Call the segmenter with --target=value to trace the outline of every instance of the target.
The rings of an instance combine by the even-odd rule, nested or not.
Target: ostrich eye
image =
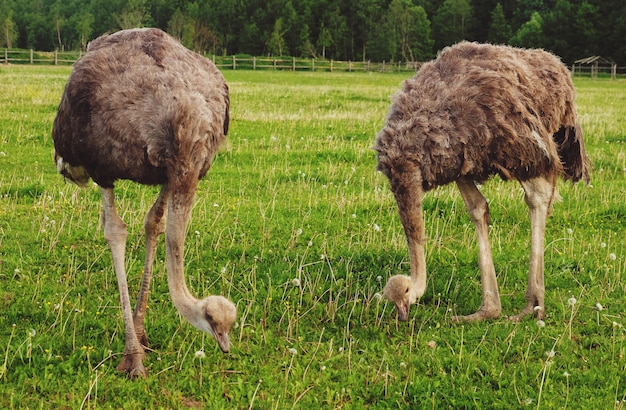
[[[213,323],[213,319],[212,315],[207,313],[205,317],[206,317],[206,319],[209,323]]]
[[[408,286],[405,291],[405,294],[409,293],[410,288],[409,290]]]

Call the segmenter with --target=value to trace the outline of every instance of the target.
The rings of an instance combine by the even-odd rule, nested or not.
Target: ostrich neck
[[[422,234],[417,239],[412,237],[408,238],[409,252],[410,255],[411,275],[410,279],[411,283],[411,292],[414,300],[418,299],[424,294],[426,287],[426,266],[423,233],[423,222],[419,229]]]
[[[173,302],[180,314],[193,325],[197,327],[199,311],[198,306],[200,301],[193,296],[189,290],[186,284],[184,272],[184,243],[187,224],[190,214],[190,209],[183,207],[182,208],[174,206],[170,203],[166,229],[166,260],[169,290]]]

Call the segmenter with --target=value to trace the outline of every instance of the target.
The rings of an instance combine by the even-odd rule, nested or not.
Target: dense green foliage
[[[577,80],[579,110],[593,169],[591,187],[559,183],[562,201],[555,204],[546,237],[546,317],[543,324],[529,318],[518,324],[502,319],[462,325],[452,323],[451,315],[473,313],[481,302],[474,227],[454,186],[440,188],[426,195],[428,289],[405,323],[395,323],[392,306],[379,297],[388,276],[408,272],[408,252],[394,201],[386,178],[375,170],[375,154],[370,148],[389,107],[389,99],[407,74],[225,71],[232,93],[232,132],[198,191],[185,249],[186,280],[195,295],[228,294],[238,306],[238,324],[232,335],[232,353],[223,356],[213,341],[181,319],[169,299],[161,240],[147,319],[151,349],[146,358],[147,380],[130,381],[115,370],[123,350],[123,325],[110,253],[99,224],[100,196],[95,186],[82,190],[58,177],[52,158],[51,126],[69,67],[0,66],[0,309],[0,409],[40,408],[378,408],[624,408],[626,394],[626,80]],[[524,304],[529,248],[528,212],[518,183],[495,179],[482,186],[492,211],[491,239],[505,315],[515,314]],[[144,245],[142,221],[158,190],[123,181],[117,184],[118,211],[129,226],[127,264],[133,301],[139,284]]]
[[[461,40],[491,41],[529,47],[543,47],[560,55],[568,64],[581,57],[599,55],[613,59],[621,65],[626,64],[626,2],[619,0],[274,0],[268,1],[250,0],[0,0],[0,46],[30,48],[42,51],[84,49],[89,40],[106,32],[141,26],[155,26],[167,31],[179,39],[188,47],[197,51],[221,55],[237,54],[332,58],[337,60],[406,61],[423,61],[433,56],[436,50]]]

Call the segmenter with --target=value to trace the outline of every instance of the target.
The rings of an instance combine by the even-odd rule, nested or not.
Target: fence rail
[[[226,56],[206,55],[221,69],[244,70],[267,70],[300,71],[361,72],[416,72],[423,63],[419,62],[401,62],[341,61],[322,59],[302,59],[290,57],[271,58],[267,57]],[[61,51],[45,52],[23,49],[0,49],[0,64],[30,64],[53,65],[71,65],[81,57],[83,53],[78,51]],[[576,66],[572,66],[572,75],[577,76],[608,76],[613,78],[626,76],[626,67],[619,67],[615,66],[609,69]]]

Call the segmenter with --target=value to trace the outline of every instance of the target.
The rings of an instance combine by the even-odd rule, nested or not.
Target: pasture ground
[[[453,185],[436,190],[426,196],[428,289],[405,323],[396,323],[393,307],[379,296],[388,276],[408,272],[408,256],[404,236],[386,178],[375,171],[375,154],[370,148],[405,74],[250,72],[225,72],[232,94],[231,133],[198,192],[185,250],[187,284],[197,296],[223,293],[238,304],[239,321],[232,333],[232,353],[223,356],[215,342],[182,320],[170,301],[161,240],[146,324],[151,347],[145,362],[149,375],[146,380],[129,381],[115,370],[123,348],[123,329],[116,280],[100,224],[100,194],[95,186],[82,190],[62,180],[53,163],[50,130],[69,67],[3,66],[0,70],[0,408],[249,408],[274,409],[291,408],[625,408],[626,396],[626,81],[577,79],[578,101],[588,152],[594,165],[591,186],[558,184],[563,201],[556,203],[548,224],[545,263],[547,316],[542,324],[530,318],[516,324],[503,319],[461,325],[450,322],[453,315],[475,312],[481,301],[474,228]],[[520,185],[494,179],[482,186],[492,212],[491,240],[505,315],[516,313],[524,304],[529,248],[529,221]],[[131,292],[135,296],[143,263],[143,219],[158,190],[122,181],[117,186],[119,212],[129,227],[127,259]]]

